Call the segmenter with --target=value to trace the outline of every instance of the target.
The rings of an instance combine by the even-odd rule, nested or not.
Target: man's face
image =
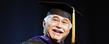
[[[69,19],[58,15],[52,15],[52,16],[49,20],[47,24],[48,25],[47,30],[48,28],[48,36],[52,38],[53,39],[57,40],[61,40],[65,37],[67,36],[70,31],[70,23],[71,23]]]

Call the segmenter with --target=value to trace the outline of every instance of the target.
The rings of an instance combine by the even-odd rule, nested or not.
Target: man
[[[40,36],[36,36],[32,38],[27,41],[22,43],[23,44],[64,44],[64,40],[65,40],[69,33],[71,28],[72,28],[72,26],[71,19],[72,21],[71,17],[72,19],[72,14],[73,10],[72,12],[73,9],[67,5],[59,2],[60,3],[54,2],[48,2],[44,1],[46,2],[41,2],[39,3],[47,7],[48,9],[47,14],[43,21],[43,25],[44,31],[43,30],[44,35]]]

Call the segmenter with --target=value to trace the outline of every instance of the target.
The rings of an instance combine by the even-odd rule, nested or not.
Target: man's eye
[[[58,19],[57,18],[53,18],[53,21],[58,21]]]
[[[67,22],[65,21],[61,22],[67,24]]]
[[[63,20],[62,23],[67,24],[69,23],[68,20]]]

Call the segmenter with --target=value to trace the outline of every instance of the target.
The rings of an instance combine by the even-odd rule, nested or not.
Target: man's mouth
[[[61,34],[63,33],[63,31],[55,29],[52,30],[55,32]]]

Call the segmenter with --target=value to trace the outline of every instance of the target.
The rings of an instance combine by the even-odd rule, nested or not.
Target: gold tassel
[[[72,44],[75,44],[75,10],[73,6],[73,8],[72,19]]]

